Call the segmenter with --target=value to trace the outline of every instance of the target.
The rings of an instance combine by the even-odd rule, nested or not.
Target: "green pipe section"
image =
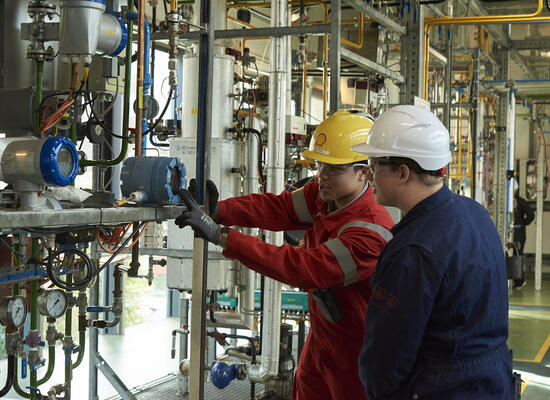
[[[37,383],[37,387],[47,382],[51,377],[54,371],[55,363],[55,345],[49,345],[48,348],[48,364],[46,373],[43,378],[39,379]]]
[[[30,331],[37,330],[38,326],[38,318],[37,313],[38,307],[37,303],[38,287],[38,281],[31,281],[31,289],[30,312]],[[30,387],[37,387],[37,370],[31,370],[30,375]],[[36,391],[32,390],[30,393],[30,400],[36,400]],[[33,240],[33,253],[34,255],[35,240]]]
[[[42,101],[43,89],[43,80],[44,60],[35,60],[35,86],[36,84],[34,103],[34,136],[40,136],[39,125],[40,127],[40,105]]]
[[[20,386],[18,380],[19,373],[18,368],[18,357],[15,357],[14,370],[15,368],[14,375],[13,384],[13,388],[17,394],[23,398],[30,398],[30,394],[26,393]],[[20,294],[20,289],[19,284],[14,284],[13,287],[12,292],[14,296],[16,296]]]
[[[85,331],[80,331],[79,334],[79,346],[80,348],[76,362],[74,363],[72,367],[73,369],[78,367],[81,363],[84,357],[85,351],[86,338]]]
[[[66,391],[70,386],[72,375],[72,366],[71,349],[68,349],[68,355],[66,355],[65,366],[65,385]],[[65,318],[65,338],[72,336],[72,315],[73,307],[68,307],[66,311]],[[67,278],[67,283],[72,283],[72,275],[68,273]]]
[[[77,142],[77,126],[75,122],[74,121],[71,125],[70,132],[70,138],[74,145],[75,144],[76,146]]]
[[[131,67],[132,61],[133,21],[128,21],[127,34],[128,35],[127,39],[125,63],[124,101],[123,110],[122,145],[120,153],[117,158],[110,160],[81,160],[79,165],[85,166],[94,166],[101,165],[110,166],[117,165],[125,159],[128,148],[128,130],[129,124],[130,102]],[[128,12],[133,12],[133,1],[128,1]]]
[[[15,370],[13,382],[13,388],[17,394],[23,398],[30,398],[30,394],[26,393],[20,386],[18,380],[18,373],[19,375],[18,366],[18,357],[15,357],[15,361],[14,366]]]

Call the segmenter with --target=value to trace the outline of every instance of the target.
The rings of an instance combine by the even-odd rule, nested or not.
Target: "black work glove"
[[[217,221],[219,216],[219,209],[218,205],[219,193],[217,188],[214,182],[210,180],[206,180],[206,188],[208,204],[208,213],[211,218],[215,221]],[[189,182],[188,191],[194,196],[195,200],[198,198],[197,193],[197,188],[196,181],[193,177]]]
[[[196,236],[218,245],[220,240],[221,227],[212,220],[200,207],[196,202],[192,194],[188,190],[180,189],[177,193],[180,198],[187,207],[187,211],[183,212],[180,216],[175,219],[175,223],[181,228],[189,225],[194,231]]]

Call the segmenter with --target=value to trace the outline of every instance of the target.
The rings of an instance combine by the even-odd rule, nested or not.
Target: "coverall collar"
[[[404,226],[418,217],[425,214],[434,209],[442,205],[446,201],[452,197],[453,193],[444,185],[440,190],[423,200],[417,204],[405,215],[401,221],[394,226],[391,230],[394,235]]]
[[[364,187],[358,195],[351,201],[342,207],[336,210],[334,208],[334,200],[329,203],[328,202],[327,210],[327,214],[331,214],[339,212],[344,210],[351,205],[356,202],[359,198],[365,194],[368,189],[370,185],[369,181],[367,180],[365,185]]]

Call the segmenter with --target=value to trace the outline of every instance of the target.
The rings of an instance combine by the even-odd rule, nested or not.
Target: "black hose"
[[[165,114],[172,99],[172,97],[174,90],[175,89],[171,88],[169,94],[167,101],[158,119],[141,135],[145,135],[149,133],[154,130],[161,121]]]
[[[0,391],[0,397],[2,397],[6,395],[11,389],[14,381],[15,369],[15,355],[8,355],[8,368],[6,381],[5,385]]]

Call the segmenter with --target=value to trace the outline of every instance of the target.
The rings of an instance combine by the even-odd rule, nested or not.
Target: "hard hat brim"
[[[349,158],[337,158],[317,152],[309,150],[306,150],[301,153],[304,157],[313,161],[317,161],[329,164],[333,164],[337,165],[342,164],[347,164],[363,160],[366,158],[362,157],[361,158],[361,154],[357,153],[357,157]]]

